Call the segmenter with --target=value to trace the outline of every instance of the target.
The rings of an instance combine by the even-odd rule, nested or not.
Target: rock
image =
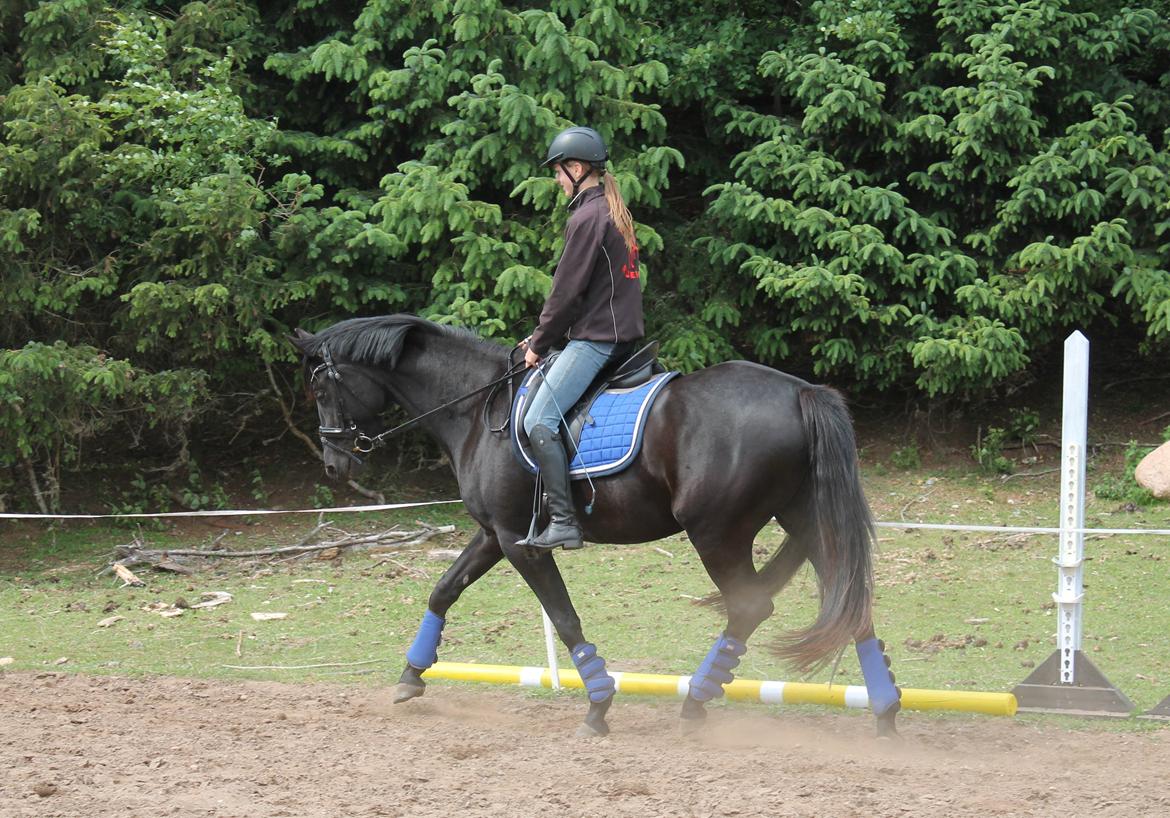
[[[1140,462],[1135,471],[1135,478],[1139,485],[1148,490],[1156,497],[1160,499],[1170,499],[1170,441],[1162,445],[1149,454]]]

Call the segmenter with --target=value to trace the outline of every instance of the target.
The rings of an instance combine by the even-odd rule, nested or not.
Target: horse
[[[585,541],[617,544],[647,543],[684,530],[719,593],[713,596],[725,613],[726,627],[692,677],[680,714],[683,728],[696,729],[706,716],[705,703],[722,695],[755,629],[774,612],[773,597],[808,559],[816,573],[821,603],[814,623],[784,634],[772,648],[801,672],[822,667],[854,641],[880,737],[896,737],[895,717],[901,702],[883,645],[875,636],[872,616],[874,523],[861,485],[852,420],[839,392],[755,363],[733,360],[676,377],[663,388],[644,426],[642,451],[625,471],[572,486]],[[436,440],[452,466],[464,507],[480,528],[434,588],[393,697],[397,704],[424,694],[423,672],[435,662],[447,613],[466,588],[506,557],[539,600],[580,672],[590,703],[579,735],[604,736],[616,686],[594,644],[587,641],[552,552],[518,545],[532,524],[534,479],[517,461],[505,428],[510,409],[504,396],[514,392],[523,374],[512,364],[513,350],[463,329],[404,314],[344,320],[313,334],[298,329],[291,340],[301,352],[306,385],[318,408],[325,474],[343,481],[366,454],[400,428],[385,430],[378,417],[396,405]],[[775,517],[786,534],[780,546],[758,570],[751,555],[756,534]]]

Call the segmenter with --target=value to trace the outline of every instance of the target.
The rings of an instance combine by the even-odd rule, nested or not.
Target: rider
[[[568,456],[561,439],[562,413],[574,405],[605,365],[630,352],[644,330],[637,247],[632,220],[613,175],[606,171],[607,148],[600,134],[591,128],[569,127],[554,137],[541,168],[554,165],[558,184],[570,201],[563,253],[554,273],[552,288],[544,304],[535,331],[520,343],[528,367],[540,366],[554,345],[567,338],[563,351],[542,369],[544,380],[525,416],[524,425],[548,495],[551,520],[545,531],[520,543],[539,548],[578,548],[583,545],[570,490]]]

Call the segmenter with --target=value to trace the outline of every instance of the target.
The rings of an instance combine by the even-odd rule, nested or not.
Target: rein
[[[346,408],[343,397],[338,391],[337,399],[343,425],[339,427],[318,426],[318,434],[324,445],[348,456],[359,463],[363,462],[358,454],[368,454],[394,435],[445,409],[469,399],[488,390],[493,390],[485,404],[483,418],[487,425],[487,408],[504,382],[509,382],[509,395],[512,391],[511,380],[524,368],[524,360],[511,364],[512,354],[509,358],[510,366],[504,375],[387,430],[371,436],[360,430]],[[310,384],[314,383],[322,370],[329,379],[341,384],[343,379],[327,347],[322,346],[322,363],[311,371]],[[351,450],[347,450],[333,442],[336,438],[352,437]],[[493,433],[499,433],[507,429],[509,421],[505,421],[499,428],[488,427]]]

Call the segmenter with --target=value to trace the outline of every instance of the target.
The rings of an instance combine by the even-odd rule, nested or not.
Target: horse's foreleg
[[[871,710],[875,715],[877,736],[881,738],[897,738],[896,716],[900,709],[901,690],[895,685],[895,676],[890,669],[890,660],[884,651],[884,643],[877,639],[871,623],[869,628],[855,638],[855,646],[866,687]]]
[[[441,641],[441,634],[447,612],[459,597],[463,590],[482,576],[503,557],[498,540],[481,528],[455,561],[439,580],[429,597],[428,607],[416,636],[407,653],[407,664],[399,679],[393,701],[399,703],[423,695],[426,687],[421,674],[437,660],[437,649]]]
[[[613,679],[606,670],[605,660],[597,654],[596,646],[585,640],[580,621],[551,552],[517,547],[515,551],[509,553],[509,559],[537,597],[553,624],[559,637],[568,649],[588,693],[590,706],[583,725],[577,730],[577,735],[583,737],[605,736],[610,732],[605,717],[611,705],[616,686]]]

